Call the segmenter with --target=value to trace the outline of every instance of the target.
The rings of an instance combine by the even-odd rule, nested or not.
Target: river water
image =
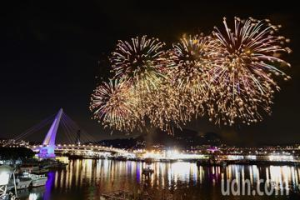
[[[84,160],[63,160],[69,163],[66,170],[54,171],[48,173],[48,180],[46,186],[22,191],[18,192],[21,199],[28,199],[32,200],[41,199],[65,200],[94,199],[101,199],[100,196],[104,194],[110,194],[121,190],[128,192],[137,199],[145,199],[147,195],[153,199],[186,199],[221,200],[226,199],[230,200],[249,199],[261,200],[270,199],[299,199],[300,168],[293,166],[271,166],[241,165],[230,165],[226,167],[197,166],[195,163],[184,162],[164,163],[157,162],[150,165],[154,172],[150,177],[144,177],[141,170],[149,165],[142,162],[128,161],[98,160],[82,159]],[[248,183],[243,196],[241,191],[243,183]],[[260,179],[265,180],[270,180],[270,182],[258,184]],[[229,191],[227,186],[233,184],[233,188]],[[235,179],[237,184],[233,183]],[[263,195],[258,192],[263,192]]]

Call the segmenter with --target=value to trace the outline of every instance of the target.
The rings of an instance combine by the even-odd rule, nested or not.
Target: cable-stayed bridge
[[[16,136],[4,146],[13,146],[20,141],[30,137],[36,137],[34,134],[39,132],[47,125],[51,124],[50,128],[41,144],[37,144],[33,145],[29,143],[25,143],[25,147],[29,148],[37,152],[40,158],[54,158],[56,154],[84,156],[99,157],[107,156],[111,155],[124,156],[133,156],[128,151],[121,149],[97,145],[95,145],[96,139],[85,131],[84,131],[68,116],[63,112],[63,109],[60,109],[56,115],[53,115],[36,125],[22,133]],[[59,127],[62,128],[65,135],[64,139],[59,143],[57,143],[57,139]]]

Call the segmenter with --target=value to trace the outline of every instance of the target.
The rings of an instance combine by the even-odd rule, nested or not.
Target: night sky
[[[207,119],[198,120],[189,124],[187,128],[195,130],[200,133],[212,131],[217,133],[229,141],[240,144],[281,143],[300,142],[300,72],[299,68],[300,60],[299,48],[300,42],[299,12],[296,5],[283,1],[279,4],[274,2],[266,6],[254,1],[239,4],[235,3],[204,3],[200,0],[196,2],[167,3],[150,1],[105,1],[100,0],[76,1],[23,1],[10,1],[10,5],[1,5],[0,58],[1,71],[0,76],[0,137],[9,137],[22,132],[58,111],[62,107],[69,116],[88,132],[99,139],[121,137],[130,137],[138,133],[127,136],[122,133],[115,132],[110,136],[110,130],[103,130],[101,125],[92,120],[89,108],[90,95],[97,84],[109,77],[109,67],[105,61],[110,52],[115,46],[118,39],[126,40],[134,36],[146,34],[150,36],[158,37],[170,45],[184,33],[210,32],[215,25],[222,25],[222,19],[225,15],[229,19],[238,16],[242,18],[253,17],[259,19],[269,18],[275,24],[282,24],[281,34],[291,39],[292,54],[285,58],[292,64],[292,68],[284,71],[292,76],[292,81],[281,83],[282,91],[276,95],[272,117],[266,117],[262,123],[250,126],[238,126],[231,128],[217,127],[209,123]]]

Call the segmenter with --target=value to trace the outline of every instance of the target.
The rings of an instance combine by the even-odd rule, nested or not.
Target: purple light
[[[55,142],[56,136],[60,121],[61,117],[63,113],[63,109],[60,109],[53,122],[47,134],[45,139],[44,140],[43,145],[46,145],[55,146]]]
[[[140,183],[140,172],[141,174],[140,170],[141,172],[140,167],[140,163],[137,163],[136,166],[136,178],[138,183]]]
[[[216,147],[211,147],[208,149],[207,150],[213,153],[216,151],[218,151],[220,150]]]
[[[51,192],[55,178],[55,172],[49,172],[48,175],[48,179],[45,186],[45,192],[43,196],[44,196],[44,200],[49,200],[51,195]]]
[[[56,147],[55,143],[57,132],[61,118],[61,117],[63,113],[63,109],[60,109],[53,122],[43,142],[44,147],[42,147],[38,150],[40,150],[39,157],[42,158],[53,158],[55,157],[55,153],[54,151]]]
[[[55,146],[46,146],[48,147],[43,147],[39,148],[39,152],[38,156],[41,158],[55,158],[55,154],[54,149],[55,151]]]

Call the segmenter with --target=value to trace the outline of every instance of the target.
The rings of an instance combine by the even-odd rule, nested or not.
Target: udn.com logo
[[[223,196],[230,196],[228,195],[237,196],[262,196],[267,195],[265,196],[282,195],[289,195],[289,190],[288,185],[284,185],[284,183],[277,183],[271,180],[266,180],[262,179],[258,180],[255,184],[251,184],[251,181],[248,179],[243,179],[241,180],[238,176],[237,179],[227,180],[222,179],[221,184],[221,192]]]

